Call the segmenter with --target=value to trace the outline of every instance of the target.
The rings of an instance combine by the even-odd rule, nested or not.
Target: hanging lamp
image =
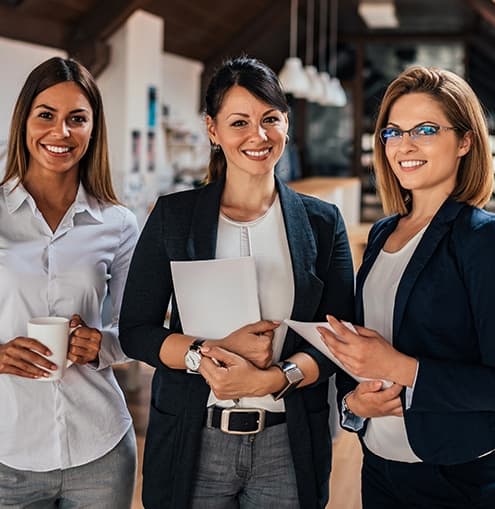
[[[303,68],[301,60],[297,56],[297,34],[298,12],[298,0],[291,0],[290,27],[290,52],[279,75],[279,79],[285,92],[292,94],[298,98],[304,98],[308,92],[309,88],[308,80]]]
[[[332,105],[339,107],[344,107],[347,103],[347,97],[339,79],[336,77],[337,69],[337,58],[338,54],[337,49],[338,25],[338,0],[330,0],[330,15],[329,48],[329,64],[330,78],[329,99]]]
[[[304,69],[308,82],[308,90],[306,95],[306,99],[311,102],[320,103],[324,98],[326,92],[317,69],[313,64],[314,54],[313,48],[314,44],[315,0],[307,0],[306,33],[306,65]]]

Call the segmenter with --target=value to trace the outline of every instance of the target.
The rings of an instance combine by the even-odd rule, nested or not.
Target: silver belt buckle
[[[220,426],[221,431],[230,434],[241,435],[254,434],[258,433],[264,429],[265,425],[265,409],[246,408],[242,408],[234,407],[232,408],[227,408],[222,411]],[[233,413],[251,413],[256,411],[258,414],[258,420],[257,422],[258,426],[255,430],[247,431],[237,431],[229,429],[230,419],[230,415]]]

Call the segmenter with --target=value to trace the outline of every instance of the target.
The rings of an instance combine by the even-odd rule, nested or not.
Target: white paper
[[[340,361],[332,354],[326,345],[322,340],[320,334],[317,329],[317,327],[325,328],[335,333],[334,330],[328,322],[302,322],[286,319],[285,318],[284,322],[307,341],[352,377],[359,382],[366,381],[372,379],[357,376],[344,367]],[[383,383],[382,388],[386,388],[391,386],[392,382],[385,380],[381,380]],[[354,332],[356,331],[352,324],[348,322],[341,322]]]
[[[258,298],[255,262],[253,257],[206,260],[198,261],[171,261],[171,268],[175,294],[179,313],[184,333],[190,335],[210,339],[219,339],[225,337],[233,331],[247,324],[260,320],[260,310]]]

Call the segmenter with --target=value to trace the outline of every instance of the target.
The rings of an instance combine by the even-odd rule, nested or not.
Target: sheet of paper
[[[175,294],[180,318],[185,334],[211,339],[221,339],[233,331],[249,323],[258,321],[260,318],[255,261],[253,257],[240,257],[242,258],[220,259],[197,261],[171,261],[171,268]]]
[[[328,322],[301,322],[288,319],[285,319],[284,322],[313,346],[321,352],[352,377],[359,382],[369,380],[369,378],[365,378],[355,375],[346,369],[341,363],[330,351],[321,338],[320,334],[317,329],[317,327],[324,327],[335,333],[335,332]],[[392,382],[385,380],[381,380],[383,383],[383,389],[391,386]],[[346,326],[354,332],[356,332],[352,324],[348,322],[343,322]]]

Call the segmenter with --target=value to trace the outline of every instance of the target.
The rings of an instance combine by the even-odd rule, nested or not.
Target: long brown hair
[[[79,177],[86,191],[102,202],[119,203],[113,188],[109,164],[107,135],[106,126],[101,95],[94,79],[87,69],[74,60],[57,57],[53,57],[42,63],[32,70],[22,88],[16,103],[11,121],[6,164],[5,175],[0,185],[13,178],[17,177],[21,183],[25,180],[30,157],[26,142],[26,123],[35,97],[46,89],[59,83],[72,81],[79,86],[91,105],[94,120],[92,133],[88,148],[79,163]]]
[[[389,164],[385,152],[385,146],[380,142],[379,130],[387,125],[391,108],[397,99],[408,93],[425,93],[432,97],[439,105],[456,131],[457,137],[462,138],[468,132],[472,133],[471,149],[461,159],[457,175],[457,182],[451,196],[457,201],[480,207],[484,206],[490,198],[493,190],[493,167],[486,120],[482,107],[474,92],[465,80],[452,72],[440,69],[414,66],[401,73],[388,87],[381,104],[376,125],[374,144],[374,165],[379,192],[385,213],[396,213],[405,214],[410,210],[412,197],[410,192],[402,187]]]

